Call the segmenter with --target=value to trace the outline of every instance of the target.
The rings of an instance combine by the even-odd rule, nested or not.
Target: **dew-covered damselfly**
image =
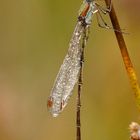
[[[106,13],[110,10],[108,9],[104,9],[93,0],[84,0],[79,11],[78,20],[71,39],[69,44],[69,48],[67,53],[61,66],[55,81],[50,95],[48,99],[47,105],[49,110],[53,117],[56,117],[59,113],[63,111],[64,108],[67,104],[70,97],[72,93],[72,91],[76,83],[77,83],[79,71],[81,66],[80,64],[81,62],[81,38],[85,30],[87,30],[91,24],[92,18],[92,16],[96,13],[100,14],[99,13],[100,11],[104,13]],[[106,25],[105,23],[105,27],[109,27]]]

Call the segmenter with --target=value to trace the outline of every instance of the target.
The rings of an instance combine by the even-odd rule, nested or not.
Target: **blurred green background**
[[[0,140],[75,140],[76,133],[75,130],[76,99],[77,87],[75,87],[73,95],[68,105],[64,110],[61,115],[56,118],[52,118],[50,114],[47,110],[46,102],[51,90],[54,80],[68,48],[68,44],[75,26],[77,19],[77,12],[82,2],[81,0],[72,0],[68,1],[64,0],[55,1],[49,0],[0,0]],[[140,116],[135,104],[133,92],[130,86],[129,82],[120,53],[116,39],[112,30],[108,30],[99,28],[95,16],[91,28],[90,36],[85,53],[84,78],[84,84],[82,94],[82,109],[81,113],[82,125],[82,140],[125,140],[129,139],[129,132],[128,127],[131,121],[136,121],[140,122]],[[137,72],[138,77],[140,80],[140,7],[140,0],[113,0],[114,6],[120,22],[121,28],[125,28],[129,35],[124,35],[127,46],[133,63]],[[111,24],[108,17],[104,17],[106,21]],[[99,2],[104,5],[100,0]]]

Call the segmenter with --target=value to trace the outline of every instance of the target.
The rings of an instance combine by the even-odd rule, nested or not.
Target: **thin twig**
[[[82,83],[82,74],[83,64],[81,64],[80,72],[79,75],[78,84],[78,88],[77,103],[77,108],[76,121],[77,131],[77,135],[76,139],[79,140],[81,140],[81,118],[80,114],[81,102],[81,97]]]
[[[80,140],[81,140],[81,117],[80,113],[81,103],[81,94],[82,90],[83,78],[82,80],[83,76],[83,70],[84,56],[84,47],[85,49],[87,38],[88,40],[86,33],[86,27],[85,27],[83,35],[82,43],[81,50],[81,59],[80,64],[81,66],[79,74],[78,84],[78,88],[77,103],[77,112],[76,119],[77,133],[77,138],[75,139]]]
[[[112,6],[110,13],[109,12],[110,17],[113,27],[115,30],[114,30],[119,46],[123,60],[124,64],[125,64],[126,70],[128,74],[131,84],[132,88],[133,89],[135,94],[136,100],[139,110],[140,110],[140,90],[137,78],[133,65],[129,56],[129,54],[127,50],[126,46],[122,33],[121,34],[121,29],[116,15],[113,5]],[[107,7],[110,3],[110,0],[105,0]],[[118,31],[115,31],[116,29]],[[119,30],[120,32],[118,32]]]

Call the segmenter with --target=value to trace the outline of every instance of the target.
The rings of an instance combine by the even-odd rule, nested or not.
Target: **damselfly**
[[[75,29],[69,44],[69,47],[67,55],[66,55],[62,65],[61,66],[56,79],[54,83],[54,85],[52,89],[51,94],[48,100],[47,105],[53,117],[56,117],[59,113],[63,111],[64,108],[67,104],[70,97],[72,93],[72,91],[76,83],[77,83],[79,71],[81,66],[80,64],[81,62],[81,38],[85,30],[90,26],[92,19],[92,15],[96,13],[100,15],[100,11],[104,12],[102,13],[106,13],[110,10],[108,9],[104,9],[93,0],[84,0],[79,11],[78,21],[76,25]],[[105,26],[103,27],[109,28],[105,23],[103,19],[103,22]]]

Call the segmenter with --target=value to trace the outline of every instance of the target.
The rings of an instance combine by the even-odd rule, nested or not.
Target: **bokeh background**
[[[0,0],[0,140],[74,140],[76,136],[75,120],[76,108],[76,103],[77,85],[75,88],[68,105],[60,116],[53,118],[47,110],[46,102],[51,90],[54,80],[68,48],[68,44],[75,26],[77,18],[77,12],[82,2],[81,0],[72,0],[68,1],[64,0],[55,1],[51,0]],[[86,48],[85,54],[84,77],[84,84],[82,94],[82,109],[81,113],[82,125],[82,140],[125,140],[129,139],[129,132],[128,127],[131,121],[135,121],[140,122],[140,118],[139,113],[136,107],[133,92],[130,86],[129,82],[120,53],[116,39],[112,30],[108,30],[99,28],[95,17],[93,17],[89,41]],[[138,78],[140,79],[140,5],[140,0],[113,0],[114,6],[120,22],[121,28],[125,28],[130,34],[124,36],[131,58],[136,70]],[[108,17],[104,17],[108,24],[111,24]],[[97,1],[103,5],[102,1]]]

